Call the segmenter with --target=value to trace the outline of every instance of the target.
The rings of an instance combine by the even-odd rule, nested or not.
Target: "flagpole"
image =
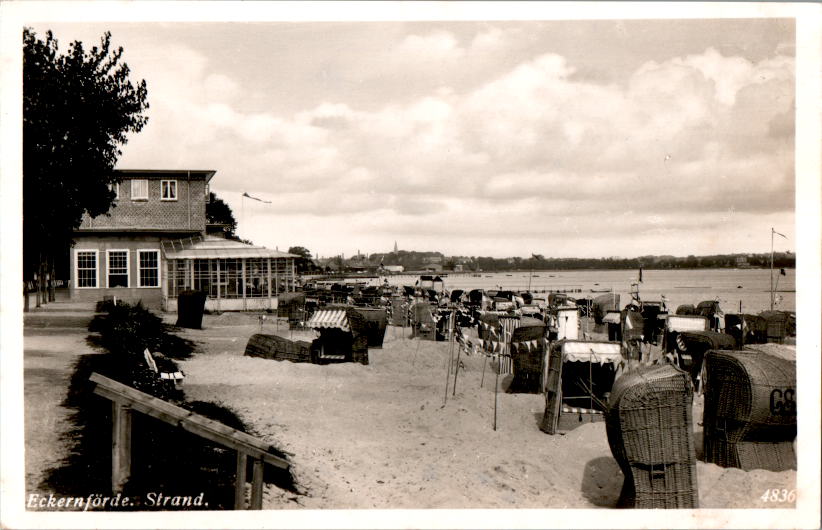
[[[774,230],[772,226],[771,235],[771,244],[770,267],[770,310],[772,311],[774,307],[774,298],[773,275],[773,263],[774,247],[773,243],[774,237]]]

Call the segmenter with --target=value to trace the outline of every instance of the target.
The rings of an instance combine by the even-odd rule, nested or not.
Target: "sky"
[[[447,255],[581,257],[705,254],[770,251],[771,226],[788,237],[777,241],[776,249],[795,251],[795,28],[793,19],[768,19],[323,22],[31,22],[38,35],[51,28],[64,49],[74,39],[93,46],[109,30],[135,80],[147,80],[149,124],[124,146],[119,169],[214,169],[211,189],[231,206],[239,223],[238,235],[270,248],[307,247],[315,257],[391,251],[395,242],[401,250],[439,251]],[[243,192],[269,202],[242,199]]]

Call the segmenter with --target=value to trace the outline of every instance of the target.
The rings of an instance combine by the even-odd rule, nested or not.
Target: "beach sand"
[[[586,424],[564,435],[548,435],[538,429],[545,405],[542,395],[505,393],[512,376],[498,377],[497,428],[493,430],[495,372],[487,365],[483,374],[483,357],[460,354],[461,367],[453,395],[453,374],[447,374],[449,343],[409,339],[410,331],[388,326],[383,349],[369,349],[370,365],[348,363],[323,366],[245,357],[243,353],[248,338],[262,329],[255,314],[205,315],[203,330],[181,330],[180,335],[198,342],[200,353],[180,364],[186,375],[184,388],[188,399],[214,401],[231,407],[261,438],[291,453],[294,474],[302,496],[266,485],[264,509],[437,508],[590,508],[615,506],[624,479],[609,449],[604,423]],[[776,503],[760,499],[767,489],[795,489],[796,472],[745,471],[697,462],[700,508],[793,508],[793,503]],[[311,339],[313,331],[291,332],[269,317],[262,331],[296,339]],[[694,426],[698,458],[701,454],[703,398],[697,397],[694,404]],[[795,346],[763,345],[767,352],[795,358]]]

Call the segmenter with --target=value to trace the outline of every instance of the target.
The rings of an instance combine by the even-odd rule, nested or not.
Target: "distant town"
[[[645,268],[650,269],[747,268],[770,268],[771,253],[727,254],[679,257],[668,255],[655,256],[651,255],[632,258],[616,257],[592,258],[556,258],[535,254],[528,257],[514,257],[500,258],[477,256],[447,256],[440,252],[399,250],[395,247],[392,252],[367,254],[357,252],[349,257],[342,255],[312,259],[315,266],[325,272],[386,273],[401,273],[407,271],[452,272],[481,272],[548,270],[568,270],[591,269],[595,270]],[[773,254],[773,266],[779,268],[795,268],[795,254],[787,252]]]

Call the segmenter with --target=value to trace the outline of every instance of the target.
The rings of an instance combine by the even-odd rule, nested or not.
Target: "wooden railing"
[[[96,384],[93,392],[112,401],[112,489],[114,493],[121,492],[131,473],[131,411],[134,410],[178,427],[237,452],[237,464],[235,488],[235,509],[245,509],[246,459],[252,458],[253,467],[250,509],[262,509],[263,473],[265,463],[286,470],[289,466],[288,461],[271,453],[269,445],[255,437],[198,414],[194,413],[94,372],[88,380]]]

